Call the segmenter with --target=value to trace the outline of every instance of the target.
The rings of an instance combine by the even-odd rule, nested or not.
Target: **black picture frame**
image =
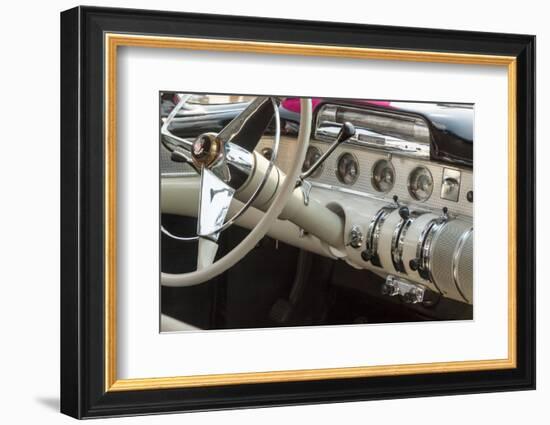
[[[458,31],[227,16],[109,8],[77,7],[61,13],[61,346],[61,413],[80,418],[319,403],[535,389],[535,36],[527,35]],[[288,382],[114,392],[105,391],[104,290],[105,253],[104,249],[104,146],[101,142],[104,130],[104,36],[106,32],[131,33],[223,39],[390,49],[514,56],[517,61],[517,330],[516,340],[517,367],[512,369]]]

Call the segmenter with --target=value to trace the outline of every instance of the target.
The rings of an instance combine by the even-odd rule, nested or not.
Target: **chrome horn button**
[[[197,137],[197,139],[192,143],[191,152],[193,161],[198,168],[207,167],[214,163],[223,152],[221,148],[221,144],[215,133],[204,133]]]

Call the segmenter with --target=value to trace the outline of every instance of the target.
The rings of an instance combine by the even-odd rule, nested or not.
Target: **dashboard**
[[[349,140],[337,146],[330,156],[307,178],[315,197],[341,216],[345,223],[345,249],[341,252],[331,248],[331,253],[357,268],[370,270],[385,278],[388,283],[388,291],[414,297],[418,289],[427,288],[457,301],[473,303],[473,171],[466,161],[445,161],[433,158],[430,133],[427,123],[419,117],[337,104],[326,104],[318,110],[314,131],[302,170],[307,171],[331,146],[344,122],[351,122],[355,127],[355,135]],[[295,139],[291,137],[282,137],[276,163],[284,172],[293,161],[289,148]],[[272,138],[263,138],[256,151],[269,158],[272,154]],[[465,109],[462,105],[459,110],[463,114]],[[435,108],[447,108],[446,104]]]
[[[326,160],[308,176],[302,189],[318,203],[336,213],[343,221],[344,247],[327,246],[319,239],[292,225],[279,234],[296,246],[309,246],[311,251],[343,260],[356,269],[367,269],[386,279],[386,290],[389,295],[400,295],[411,303],[425,301],[430,291],[461,302],[473,304],[473,215],[474,195],[472,163],[473,139],[472,135],[473,107],[468,105],[392,103],[392,108],[334,102],[326,102],[317,109],[310,143],[303,166],[303,172],[309,170],[332,145],[344,123],[354,124],[354,136],[338,145]],[[282,131],[276,165],[285,173],[294,161],[292,144],[296,142],[296,134]],[[188,165],[171,162],[169,153],[161,148],[160,166],[163,177],[197,176]],[[256,147],[255,151],[268,159],[272,157],[273,136],[267,132]],[[283,121],[282,128],[297,128]]]

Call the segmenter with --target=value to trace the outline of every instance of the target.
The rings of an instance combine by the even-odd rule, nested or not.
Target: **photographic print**
[[[155,11],[78,7],[62,12],[61,27],[61,412],[79,418],[150,414],[534,389],[535,383],[535,37],[528,35],[366,25]]]
[[[474,104],[448,102],[289,97],[164,91],[159,94],[160,144],[161,332],[308,326],[352,325],[472,319],[474,302],[473,255],[474,238],[473,137]],[[283,181],[299,160],[300,176],[288,188],[288,203],[267,222],[259,223],[271,209],[278,208],[276,194],[282,191]],[[252,245],[246,239],[250,231],[261,225],[264,235]],[[233,260],[213,270],[228,257]],[[301,145],[304,157],[297,155]]]

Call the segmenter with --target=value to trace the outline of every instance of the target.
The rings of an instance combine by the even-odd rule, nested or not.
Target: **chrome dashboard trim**
[[[380,231],[383,224],[387,216],[398,207],[390,204],[379,209],[369,224],[367,232],[366,241],[366,252],[370,254],[371,259],[370,260],[372,264],[378,267],[381,267],[381,263],[378,254],[378,244],[380,236]]]
[[[396,226],[392,235],[391,252],[392,262],[396,271],[407,274],[406,268],[403,262],[403,251],[405,238],[408,230],[416,218],[425,213],[424,211],[411,211],[410,216],[406,219],[402,219]]]
[[[388,200],[381,197],[377,197],[371,194],[343,187],[336,186],[316,181],[308,180],[311,184],[314,187],[322,189],[339,191],[340,192],[358,196],[383,202],[387,202]]]
[[[397,246],[399,242],[399,238],[402,231],[405,226],[406,226],[408,222],[410,226],[410,223],[408,219],[403,220],[402,218],[397,224],[394,229],[392,233],[391,246],[391,257],[393,266],[396,272],[400,272],[406,274],[406,271],[402,262],[398,257],[397,252]]]
[[[431,230],[433,226],[437,223],[438,219],[431,219],[425,226],[420,235],[418,239],[416,251],[416,258],[419,263],[417,271],[420,277],[424,280],[429,280],[429,276],[423,273],[428,271],[424,267],[424,260],[423,249],[426,239],[427,235]]]
[[[427,233],[423,246],[422,255],[422,266],[425,272],[427,272],[428,278],[429,281],[434,284],[434,285],[440,293],[443,293],[439,287],[432,273],[431,253],[433,240],[434,236],[448,223],[447,219],[436,219],[435,223],[431,226]]]
[[[427,160],[430,158],[429,153],[429,148],[417,143],[384,135],[365,129],[357,128],[358,135],[346,142],[352,145],[356,146],[369,148],[377,151]],[[331,126],[322,130],[316,131],[315,136],[315,140],[325,143],[327,143],[334,139],[340,130],[342,124],[334,123],[327,123]]]
[[[390,110],[383,110],[373,109],[367,106],[363,107],[358,106],[338,105],[329,103],[321,106],[318,112],[315,127],[315,138],[324,141],[333,140],[340,130],[342,123],[349,120],[356,128],[357,132],[355,136],[350,139],[349,143],[359,146],[368,147],[376,150],[425,159],[430,159],[430,131],[426,122],[421,118],[396,113]]]

